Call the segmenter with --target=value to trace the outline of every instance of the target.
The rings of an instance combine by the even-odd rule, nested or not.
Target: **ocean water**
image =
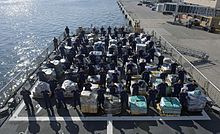
[[[59,36],[64,30],[65,26],[69,26],[70,30],[74,31],[73,30],[80,26],[86,27],[90,27],[91,25],[100,27],[101,25],[108,26],[118,26],[127,25],[126,21],[121,12],[116,2],[118,0],[0,0],[0,88],[2,87],[14,76],[24,67],[29,65],[31,60],[41,53],[47,46],[54,36]]]

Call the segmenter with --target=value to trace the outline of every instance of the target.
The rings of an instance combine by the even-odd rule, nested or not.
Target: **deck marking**
[[[13,114],[9,121],[109,121],[107,120],[116,121],[133,121],[131,120],[138,121],[146,121],[165,120],[211,120],[207,113],[203,110],[202,112],[202,116],[147,116],[149,115],[143,116],[114,116],[108,115],[107,117],[105,116],[88,116],[90,117],[77,116],[73,117],[69,116],[63,117],[57,116],[57,117],[39,116],[34,117],[20,116],[20,117],[18,116],[19,114],[25,106],[24,101],[22,101],[18,108],[16,110]],[[42,108],[41,106],[37,111],[36,113],[39,113]]]
[[[112,121],[113,123],[112,117],[111,113],[110,115],[109,113],[107,116],[108,121],[107,119],[107,134],[113,134],[113,124]]]
[[[16,117],[12,116],[9,120],[10,121],[107,121],[111,119],[111,121],[153,121],[160,120],[181,121],[186,120],[211,120],[209,116],[204,112],[201,113],[204,115],[200,116],[171,116],[167,117],[157,116],[112,116],[111,118],[109,117],[94,116],[86,117],[72,117],[68,116],[64,117],[56,116],[58,117],[39,116],[33,117]]]

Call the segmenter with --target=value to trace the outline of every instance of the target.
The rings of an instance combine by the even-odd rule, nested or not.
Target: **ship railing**
[[[183,66],[183,67],[191,76],[204,90],[207,96],[209,96],[214,103],[215,104],[219,106],[220,106],[220,89],[212,82],[203,74],[184,56],[170,43],[163,37],[159,34],[154,31],[152,32],[155,38],[155,39],[159,41],[162,48],[173,57],[176,61],[177,62]]]
[[[4,107],[10,99],[14,97],[19,90],[20,89],[23,87],[28,88],[30,85],[31,84],[29,80],[30,80],[30,76],[32,76],[37,70],[44,61],[53,53],[54,49],[54,46],[52,41],[51,43],[49,43],[46,49],[34,59],[30,62],[32,63],[26,67],[16,74],[5,86],[0,89],[0,108]],[[59,45],[62,42],[65,36],[64,37],[64,33],[62,33],[58,38]]]

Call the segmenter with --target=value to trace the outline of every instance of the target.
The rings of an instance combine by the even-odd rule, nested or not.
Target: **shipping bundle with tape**
[[[146,98],[143,96],[130,96],[129,99],[129,105],[131,114],[135,115],[142,114],[147,114],[147,105]]]
[[[82,91],[81,94],[81,100],[80,98],[81,104],[81,112],[84,113],[96,113],[98,112],[97,101],[97,94],[93,92],[89,91]]]
[[[160,103],[160,107],[161,111],[163,114],[167,114],[180,115],[181,113],[182,106],[181,106],[180,102],[177,97],[162,97]]]

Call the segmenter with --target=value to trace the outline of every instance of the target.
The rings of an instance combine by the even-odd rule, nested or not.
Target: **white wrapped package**
[[[33,93],[34,97],[38,98],[42,98],[43,97],[41,92],[43,91],[47,91],[51,92],[50,89],[50,87],[48,83],[40,81],[37,81],[34,87],[34,92]]]
[[[72,91],[73,90],[77,90],[78,86],[77,88],[77,83],[75,83],[70,80],[65,80],[62,85],[62,88],[66,90]]]

